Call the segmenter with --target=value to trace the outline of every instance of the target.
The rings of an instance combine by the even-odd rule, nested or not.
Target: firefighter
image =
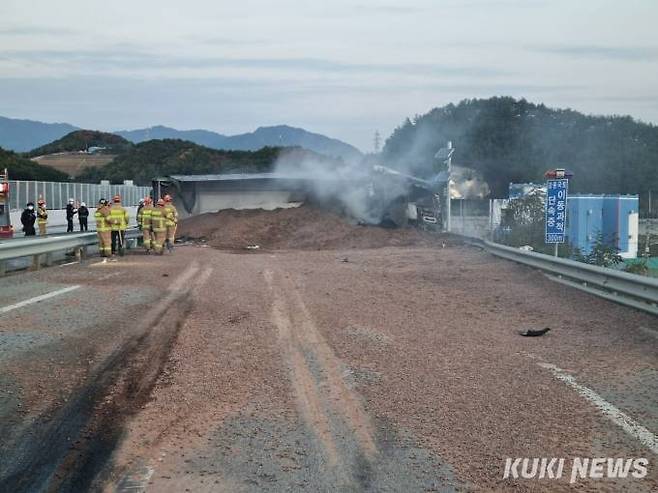
[[[153,235],[151,228],[151,220],[153,209],[152,200],[149,196],[144,199],[144,205],[139,213],[138,220],[143,237],[143,245],[148,255],[151,251],[152,247]]]
[[[48,212],[46,208],[46,204],[43,199],[39,199],[37,203],[38,206],[37,211],[37,222],[40,236],[45,236],[47,233],[47,226]]]
[[[164,196],[165,205],[164,212],[166,222],[166,244],[168,251],[173,251],[178,218],[178,213],[176,208],[173,204],[172,197],[168,194]]]
[[[100,199],[98,206],[94,214],[99,244],[99,252],[101,257],[111,257],[111,227],[109,223],[109,213],[108,202],[104,199]]]
[[[111,228],[111,252],[113,256],[118,253],[121,257],[124,255],[125,239],[125,233],[129,220],[128,211],[122,206],[120,194],[113,197],[113,203],[109,211],[109,220]]]
[[[154,207],[151,213],[152,247],[155,252],[162,256],[167,232],[165,214],[165,202],[162,198],[157,201],[157,207]]]

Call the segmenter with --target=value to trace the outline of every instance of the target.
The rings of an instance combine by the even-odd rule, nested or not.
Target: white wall
[[[47,227],[53,229],[53,232],[58,232],[65,231],[67,223],[66,218],[66,210],[48,210],[48,220]],[[11,221],[15,232],[19,237],[22,233],[22,225],[20,219],[23,210],[19,211],[13,211],[10,213]],[[136,226],[136,215],[137,207],[124,207],[128,210],[130,224],[128,226]],[[89,208],[90,214],[88,220],[88,226],[89,230],[96,230],[96,225],[94,215],[96,208]],[[79,231],[79,222],[77,214],[74,218],[74,227],[75,231]],[[35,228],[38,232],[38,227],[35,222]]]
[[[256,209],[273,210],[279,208],[287,208],[298,207],[302,203],[294,200],[299,198],[299,193],[295,193],[287,191],[199,191],[193,210],[193,215],[209,212],[215,212],[226,209]],[[176,205],[180,215],[184,217],[188,215],[181,204],[177,201]]]
[[[622,258],[637,258],[638,253],[639,239],[639,213],[637,212],[629,214],[629,229],[628,233],[629,237],[628,246],[628,251],[620,251],[619,253]]]

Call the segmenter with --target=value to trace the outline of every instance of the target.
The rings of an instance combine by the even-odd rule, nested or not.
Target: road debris
[[[549,332],[551,329],[548,327],[541,329],[534,330],[536,329],[528,329],[521,331],[519,331],[519,335],[527,337],[535,337],[542,336]]]

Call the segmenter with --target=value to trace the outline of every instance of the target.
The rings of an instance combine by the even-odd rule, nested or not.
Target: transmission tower
[[[381,148],[381,136],[379,132],[380,131],[376,131],[374,135],[374,153],[376,154],[380,152]]]

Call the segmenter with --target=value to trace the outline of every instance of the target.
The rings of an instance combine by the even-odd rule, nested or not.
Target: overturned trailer
[[[306,202],[310,202],[335,210],[339,210],[359,222],[400,226],[415,222],[426,227],[441,228],[441,217],[438,196],[433,192],[431,183],[381,167],[376,167],[357,173],[338,170],[334,173],[242,173],[199,175],[174,175],[158,178],[153,181],[153,194],[156,199],[168,194],[172,196],[181,217],[185,217],[228,209],[271,209],[296,207]]]
[[[310,183],[308,177],[288,175],[282,175],[275,173],[237,173],[235,174],[175,175],[159,178],[153,181],[154,195],[156,199],[168,194],[172,196],[181,216],[184,217],[227,209],[257,209],[272,210],[277,208],[296,207],[307,200]]]

